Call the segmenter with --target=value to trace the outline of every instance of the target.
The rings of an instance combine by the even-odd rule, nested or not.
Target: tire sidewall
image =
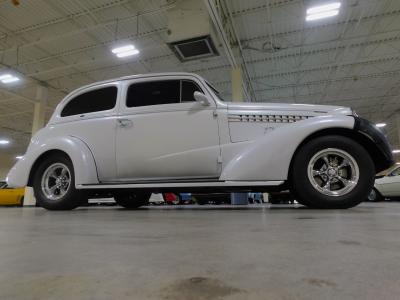
[[[313,207],[320,208],[348,208],[357,205],[367,198],[373,186],[375,171],[374,165],[367,151],[358,143],[348,138],[341,136],[328,136],[317,138],[309,142],[302,147],[297,154],[293,166],[292,179],[295,193],[300,199],[300,201],[304,202]],[[357,184],[351,191],[344,195],[340,196],[331,196],[322,194],[312,186],[307,174],[308,165],[312,157],[318,152],[328,148],[334,148],[342,150],[346,152],[353,157],[357,164],[359,169],[359,179]]]

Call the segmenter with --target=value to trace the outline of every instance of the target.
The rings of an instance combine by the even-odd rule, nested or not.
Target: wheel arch
[[[299,144],[294,153],[291,159],[289,169],[289,173],[288,180],[290,180],[292,172],[294,159],[301,148],[310,141],[316,138],[324,136],[333,135],[346,137],[354,140],[360,144],[369,154],[374,164],[375,168],[375,172],[377,173],[383,170],[381,164],[384,158],[381,152],[372,140],[365,135],[352,129],[337,127],[333,127],[319,130],[313,133],[308,136]]]
[[[41,152],[39,148],[30,155],[31,166],[27,169],[29,176],[26,181],[28,186],[32,186],[33,182],[33,177],[35,176],[35,172],[40,163],[41,163],[51,155],[62,155],[68,157],[71,161],[74,169],[75,179],[75,186],[86,184],[95,184],[99,183],[97,168],[94,157],[87,144],[78,138],[71,136],[55,139],[52,144],[47,144],[45,148]]]
[[[50,149],[52,150],[48,150],[43,153],[36,159],[31,168],[29,173],[28,182],[27,186],[33,186],[34,175],[35,175],[36,170],[42,162],[46,160],[49,157],[55,155],[62,155],[68,158],[72,163],[75,169],[74,163],[73,162],[70,156],[64,151],[57,149]]]

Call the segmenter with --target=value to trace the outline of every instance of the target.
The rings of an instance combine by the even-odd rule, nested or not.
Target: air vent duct
[[[204,58],[212,56],[218,55],[218,53],[210,35],[198,37],[171,43],[169,45],[176,55],[181,61],[185,61]]]
[[[167,10],[168,24],[168,36],[167,43],[176,55],[180,61],[184,62],[191,60],[200,59],[213,56],[218,55],[218,42],[214,33],[211,21],[203,1],[195,0],[178,0],[173,8]]]

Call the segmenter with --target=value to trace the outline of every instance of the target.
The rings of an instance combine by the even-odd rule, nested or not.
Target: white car
[[[367,199],[370,201],[381,201],[387,198],[393,198],[400,197],[400,167],[393,169],[389,174],[382,177],[380,177],[375,180],[375,185]]]
[[[32,186],[39,205],[48,209],[73,209],[92,193],[102,193],[113,194],[118,204],[128,208],[135,208],[147,203],[152,192],[215,192],[248,191],[264,192],[290,189],[300,203],[311,207],[326,208],[348,208],[356,205],[366,198],[372,188],[375,174],[394,164],[390,147],[383,133],[369,122],[356,116],[350,108],[333,106],[293,104],[239,103],[224,102],[214,87],[198,75],[185,73],[165,73],[159,74],[136,75],[96,83],[77,89],[65,97],[57,107],[47,125],[33,137],[25,155],[9,172],[7,179],[9,185],[15,187]]]

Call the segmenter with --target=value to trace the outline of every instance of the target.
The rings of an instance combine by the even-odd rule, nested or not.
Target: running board
[[[159,183],[135,183],[119,184],[121,183],[113,184],[77,185],[77,189],[123,189],[130,188],[128,189],[141,188],[181,188],[212,187],[245,187],[268,186],[278,186],[284,183],[284,181],[221,181],[217,182],[181,182]]]

